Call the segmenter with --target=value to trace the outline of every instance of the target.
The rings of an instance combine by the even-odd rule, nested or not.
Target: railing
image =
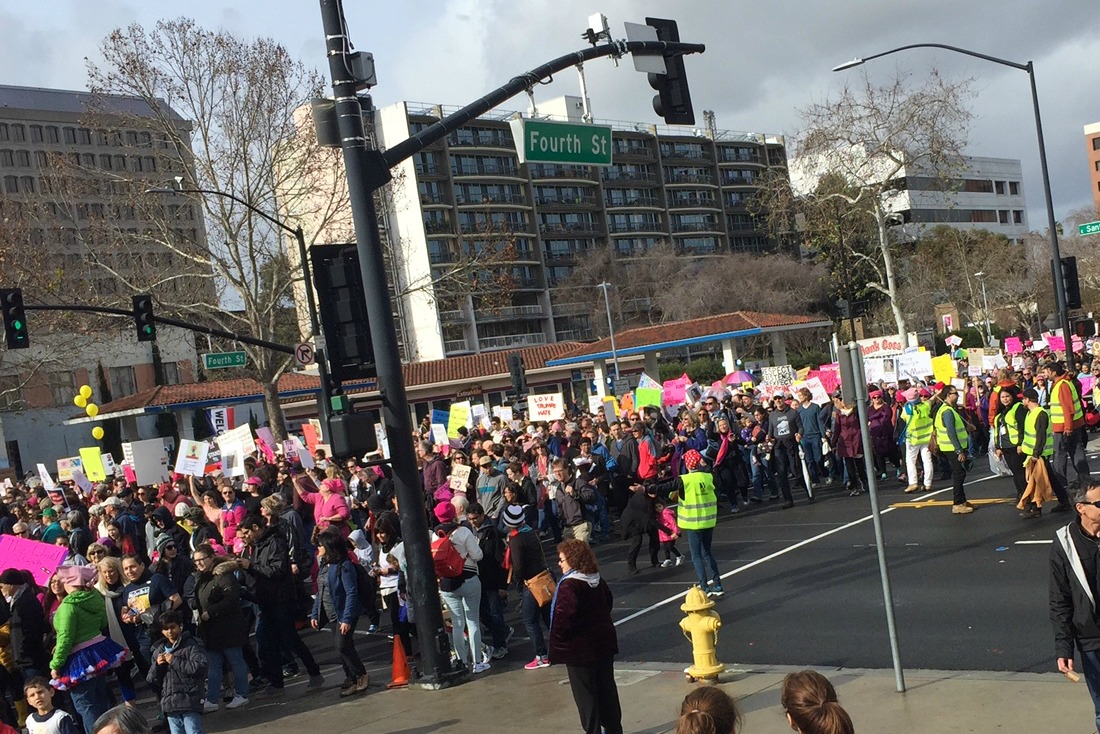
[[[723,186],[753,186],[757,185],[756,180],[750,178],[735,176],[723,176],[721,180]]]
[[[449,233],[453,233],[453,227],[450,222],[430,221],[425,221],[424,225],[426,234]]]
[[[581,303],[563,303],[553,305],[553,310],[555,314],[560,316],[581,314],[585,314],[592,310],[591,306]]]
[[[589,223],[544,224],[540,226],[540,233],[543,235],[578,235],[585,234],[598,235],[602,230],[600,224],[595,222]]]
[[[593,250],[589,249],[571,249],[566,251],[544,252],[544,258],[549,263],[570,261],[574,260],[578,257],[585,256],[592,254]]]
[[[720,152],[718,158],[719,164],[740,163],[745,163],[763,165],[762,156],[758,153],[752,154],[748,156],[736,155],[728,153],[724,153]]]
[[[475,315],[478,320],[486,320],[506,318],[522,318],[539,317],[543,316],[544,310],[541,305],[523,305],[521,306],[503,307],[499,309],[491,311],[487,311],[475,310]]]
[[[617,199],[609,198],[607,201],[607,206],[612,208],[619,207],[661,207],[660,200],[658,197],[635,197],[628,199]]]
[[[612,222],[607,225],[610,233],[650,232],[661,232],[665,231],[663,226],[659,221],[641,222]]]
[[[457,262],[457,254],[452,252],[443,252],[441,253],[429,253],[429,262],[432,264],[447,264]]]
[[[454,340],[444,341],[444,352],[450,354],[460,352],[465,352],[472,351],[464,338],[460,340]]]
[[[630,182],[653,182],[656,180],[654,174],[648,172],[628,171],[615,171],[605,170],[603,176],[605,182],[617,181]]]
[[[451,136],[447,139],[450,147],[487,147],[514,148],[514,143],[511,136],[497,135],[476,138],[473,140],[459,140]]]
[[[719,201],[714,198],[688,198],[678,199],[670,196],[668,208],[710,208],[721,209]]]
[[[689,183],[714,184],[714,180],[713,176],[703,173],[683,173],[675,174],[671,173],[666,175],[666,183],[676,184],[685,183]]]
[[[511,166],[495,165],[482,165],[478,166],[452,166],[452,176],[497,176],[520,177],[519,173],[517,168]]]
[[[533,277],[522,277],[512,276],[512,284],[514,288],[531,289],[540,289],[541,287],[537,279]]]
[[[598,206],[599,201],[596,196],[588,195],[571,197],[563,196],[536,196],[535,200],[537,205],[542,206]]]
[[[711,156],[708,152],[701,150],[680,150],[661,148],[661,155],[663,159],[709,160],[711,160]]]
[[[421,205],[446,205],[450,202],[446,202],[442,193],[438,194],[432,194],[422,193],[420,196]]]
[[[613,147],[613,156],[626,156],[641,157],[651,159],[655,157],[651,148],[644,145],[622,146],[617,145]]]
[[[721,232],[720,225],[716,222],[677,222],[673,221],[671,225],[672,231],[677,233],[690,232],[701,232],[708,231]]]
[[[484,350],[500,349],[513,347],[530,346],[546,344],[547,340],[545,334],[541,333],[528,333],[493,337],[479,338],[478,343],[479,349]]]
[[[468,321],[466,314],[463,310],[448,310],[439,312],[439,317],[441,321],[449,323],[460,323]]]
[[[486,233],[486,229],[490,228],[494,230],[498,227],[504,227],[509,233],[529,233],[529,223],[521,221],[506,221],[502,222],[492,222],[491,224],[486,222],[470,222],[462,223],[459,230],[464,234]]]
[[[499,193],[497,194],[488,194],[478,198],[473,197],[461,194],[456,194],[456,203],[460,205],[493,204],[525,204],[525,197],[519,193]]]
[[[593,181],[594,177],[592,172],[588,167],[572,166],[560,166],[550,167],[542,165],[534,165],[529,168],[532,179],[576,179],[580,180]]]

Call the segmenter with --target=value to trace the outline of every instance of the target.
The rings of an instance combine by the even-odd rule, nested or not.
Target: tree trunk
[[[285,419],[278,393],[278,375],[273,380],[263,381],[264,405],[269,427],[275,440],[280,443],[288,438],[285,428]]]
[[[887,293],[898,331],[898,337],[903,347],[909,347],[908,330],[904,313],[901,308],[898,298],[896,278],[892,256],[889,245],[889,238],[886,227],[886,215],[876,207],[875,216],[877,222],[879,245],[883,259],[883,268],[885,276]]]

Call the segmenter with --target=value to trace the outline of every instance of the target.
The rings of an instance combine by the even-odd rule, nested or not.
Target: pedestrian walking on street
[[[568,539],[558,545],[559,565],[564,575],[559,581],[551,603],[551,619],[549,641],[549,660],[551,664],[566,664],[573,695],[585,734],[622,734],[622,713],[614,676],[613,659],[618,652],[617,637],[611,614],[613,599],[607,583],[601,578],[594,552],[584,540]]]

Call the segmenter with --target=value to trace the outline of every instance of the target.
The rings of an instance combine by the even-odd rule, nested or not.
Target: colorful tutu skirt
[[[69,690],[82,682],[101,675],[117,667],[130,658],[130,652],[109,637],[101,636],[84,643],[71,653],[60,671],[60,677],[51,681],[51,685],[60,690]]]

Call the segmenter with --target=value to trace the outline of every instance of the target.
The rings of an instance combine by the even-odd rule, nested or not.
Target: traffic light
[[[28,348],[29,344],[29,339],[23,301],[20,289],[1,289],[0,294],[0,300],[3,304],[3,314],[7,348],[12,349]]]
[[[360,458],[365,454],[377,450],[377,436],[374,425],[380,421],[377,412],[358,412],[333,415],[328,418],[328,436],[331,453],[334,458],[343,459],[352,457]]]
[[[694,125],[695,119],[690,98],[687,76],[682,54],[665,52],[664,57],[666,68],[666,74],[649,73],[648,78],[650,86],[658,92],[653,101],[654,112],[669,124]],[[680,42],[676,21],[671,20],[646,17],[646,24],[654,28],[660,41],[667,42]]]
[[[153,301],[151,296],[147,294],[132,296],[132,304],[133,316],[139,342],[148,342],[156,340],[156,324],[153,309]]]
[[[1097,335],[1097,327],[1096,323],[1091,316],[1084,318],[1071,320],[1071,329],[1073,334],[1083,339]]]
[[[508,355],[508,364],[513,391],[518,399],[527,394],[527,387],[524,362],[521,354],[517,352]]]
[[[1061,258],[1061,268],[1067,309],[1075,309],[1082,307],[1081,296],[1076,257],[1070,256]]]
[[[313,277],[318,297],[318,310],[324,334],[329,373],[337,382],[377,377],[377,371],[357,248],[354,244],[314,245],[310,248],[313,267]]]

